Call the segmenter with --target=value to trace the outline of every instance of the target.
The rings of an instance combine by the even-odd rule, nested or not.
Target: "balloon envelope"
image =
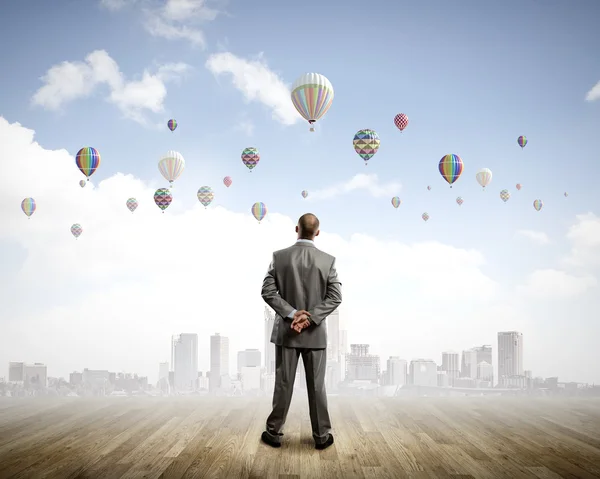
[[[267,208],[265,204],[261,202],[257,202],[251,207],[251,211],[256,220],[261,221],[266,216],[267,212]]]
[[[504,189],[500,192],[500,199],[501,197],[502,201],[507,202],[510,198],[510,194],[508,190]]]
[[[34,212],[35,212],[36,208],[36,203],[34,199],[32,198],[26,198],[22,200],[21,204],[21,208],[24,213],[27,217],[31,217]]]
[[[456,201],[459,206],[461,206],[462,205],[464,201],[462,197],[457,197]]]
[[[169,151],[164,155],[163,155],[159,161],[158,166],[159,171],[165,179],[171,183],[180,177],[185,167],[185,161],[182,155],[175,151]]]
[[[137,208],[138,207],[138,203],[136,199],[134,198],[130,198],[126,201],[126,205],[129,210],[133,213]]]
[[[83,230],[80,224],[73,224],[70,230],[72,234],[75,238],[77,238],[81,235]]]
[[[291,99],[294,106],[298,112],[311,126],[310,130],[314,131],[312,124],[324,116],[331,106],[334,96],[334,90],[330,81],[323,75],[316,73],[305,73],[298,78],[292,86],[291,93]]]
[[[394,123],[399,130],[402,131],[407,127],[409,121],[407,115],[403,114],[405,113],[399,113],[401,114],[397,114],[394,118]]]
[[[75,161],[77,166],[82,173],[88,178],[96,171],[99,166],[101,162],[101,158],[99,152],[95,148],[91,147],[85,147],[80,149],[76,155]]]
[[[86,183],[86,181],[84,180],[80,180],[79,183],[80,187],[83,187],[81,188],[85,187]]]
[[[484,188],[489,185],[492,179],[492,172],[490,169],[486,168],[481,168],[476,174],[476,179],[479,184]]]
[[[429,217],[430,218],[428,214],[428,212],[427,214],[426,212],[422,214],[422,218],[424,221],[428,221]]]
[[[303,190],[301,194],[303,198],[307,198],[308,194],[308,191],[307,190]]]
[[[463,164],[462,160],[458,155],[452,154],[446,154],[439,162],[438,169],[443,178],[451,185],[459,178],[462,173],[463,169]]]
[[[172,196],[170,190],[166,188],[157,189],[154,195],[154,200],[157,206],[164,212],[172,202]]]
[[[536,210],[536,211],[540,211],[542,209],[543,205],[543,201],[538,199],[536,199],[533,203],[533,205]]]
[[[232,178],[230,176],[226,176],[225,178],[224,176],[223,182],[226,187],[230,187],[232,183]]]
[[[177,123],[175,119],[170,119],[169,121],[168,119],[167,125],[170,130],[173,131],[177,128]]]
[[[243,150],[241,156],[243,164],[247,167],[250,171],[257,166],[260,160],[260,155],[258,149],[254,147],[248,147]]]
[[[517,142],[518,140],[518,145],[522,148],[524,148],[528,142],[526,137],[524,136],[519,136]]]
[[[516,189],[520,191],[522,187],[522,186],[520,183],[516,185]]]
[[[391,202],[394,208],[398,208],[400,206],[401,202],[400,198],[397,196],[396,196],[391,199]]]
[[[373,157],[377,152],[380,146],[380,139],[377,133],[371,129],[361,129],[355,135],[353,141],[353,145],[356,152],[365,162],[367,165],[367,161]]]
[[[198,199],[203,206],[206,207],[210,205],[214,198],[214,193],[211,187],[207,186],[201,186],[198,191],[197,194]]]

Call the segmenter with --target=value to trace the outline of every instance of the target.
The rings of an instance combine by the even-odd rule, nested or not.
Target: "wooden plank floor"
[[[193,478],[323,478],[476,478],[572,478],[580,479],[600,477],[600,399],[507,398],[380,398],[330,397],[330,407],[336,444],[325,451],[316,451],[312,442],[306,395],[296,394],[287,423],[283,446],[279,449],[271,449],[258,441],[271,405],[269,398],[221,398],[217,401],[205,397],[171,398],[118,398],[84,399],[77,398],[27,399],[0,398],[0,478]]]

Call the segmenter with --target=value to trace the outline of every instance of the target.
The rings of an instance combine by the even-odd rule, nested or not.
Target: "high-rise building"
[[[414,359],[416,360],[411,360],[409,368],[410,372],[411,384],[418,386],[430,386],[437,387],[438,383],[438,372],[436,363],[430,359]]]
[[[261,378],[260,361],[258,366],[243,366],[240,372],[241,380],[242,387],[244,392],[252,391],[256,391],[260,390],[261,384]]]
[[[403,386],[407,384],[407,361],[395,356],[391,356],[387,361],[387,377],[386,384],[392,386]]]
[[[47,385],[47,366],[42,363],[35,363],[33,364],[25,364],[24,371],[24,382],[36,388],[45,388]]]
[[[327,332],[327,360],[339,362],[340,360],[340,325],[339,308],[326,318]]]
[[[210,359],[210,367],[209,390],[214,391],[224,386],[223,383],[223,376],[229,377],[229,339],[217,333],[211,336]]]
[[[159,388],[167,392],[169,385],[169,373],[170,367],[169,362],[160,362],[159,365],[158,381],[157,383]]]
[[[264,315],[265,324],[264,347],[265,369],[267,374],[275,374],[275,345],[271,341],[271,335],[273,330],[275,318],[275,314],[273,310],[267,306],[265,306]]]
[[[238,374],[241,374],[243,367],[258,367],[260,370],[261,364],[261,352],[257,349],[247,349],[243,351],[239,351],[237,357],[237,368]]]
[[[523,376],[523,337],[522,333],[513,331],[507,332],[498,332],[498,380],[501,385],[509,378],[517,376]]]
[[[460,369],[460,358],[458,353],[451,351],[447,351],[442,353],[442,361],[441,370],[446,371],[448,377],[449,385],[453,386],[455,377],[456,379],[459,375]],[[437,378],[436,383],[437,385]]]
[[[176,390],[186,391],[195,389],[197,383],[198,371],[198,335],[195,333],[183,333],[172,336],[171,349],[171,367],[174,373],[174,386]]]
[[[25,379],[25,362],[9,362],[9,373],[8,378],[9,382],[23,382]]]
[[[351,352],[346,355],[346,381],[363,380],[369,380],[373,382],[378,382],[380,371],[380,356],[369,354],[369,344],[350,344]]]
[[[477,378],[477,363],[478,365],[477,356],[477,351],[474,349],[471,349],[462,351],[462,358],[460,376],[468,378]]]
[[[477,347],[473,348],[477,355],[477,364],[484,361],[490,364],[493,364],[492,349],[492,345],[484,345]]]
[[[342,381],[345,380],[346,372],[346,356],[348,353],[348,345],[347,330],[340,330],[340,373],[341,371],[340,378]]]
[[[493,366],[485,361],[481,361],[477,366],[477,379],[491,383],[493,379]]]

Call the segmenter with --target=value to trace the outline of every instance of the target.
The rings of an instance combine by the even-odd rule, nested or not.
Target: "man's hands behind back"
[[[294,314],[294,318],[291,324],[291,328],[295,330],[298,334],[304,329],[311,325],[310,317],[310,313],[304,310],[299,310]]]

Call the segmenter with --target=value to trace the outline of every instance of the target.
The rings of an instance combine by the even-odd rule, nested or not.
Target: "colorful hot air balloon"
[[[76,155],[75,161],[77,166],[81,172],[85,175],[88,181],[90,176],[95,172],[100,165],[101,161],[100,153],[95,148],[89,147],[85,147],[80,149]]]
[[[138,207],[138,203],[136,199],[132,197],[127,200],[126,203],[127,208],[133,213],[137,208]]]
[[[401,114],[397,114],[394,118],[394,122],[397,128],[402,132],[407,126],[409,121],[407,115],[403,114],[405,113],[399,113]]]
[[[70,229],[70,230],[72,234],[76,239],[82,234],[83,230],[80,224],[73,224]]]
[[[422,215],[422,219],[427,222],[430,217],[427,212],[425,212]]]
[[[314,133],[314,123],[325,115],[332,103],[334,96],[334,90],[332,85],[326,77],[317,73],[306,73],[299,77],[292,86],[291,93],[291,99],[295,108],[303,118],[309,122],[310,126],[310,131]]]
[[[307,190],[303,190],[301,194],[303,198],[307,198],[308,194],[308,191]]]
[[[526,145],[528,141],[526,137],[524,136],[519,136],[517,142],[518,140],[518,145],[523,149]]]
[[[206,208],[210,205],[214,198],[214,193],[211,187],[207,186],[201,186],[198,191],[197,194],[198,199],[202,205]]]
[[[266,216],[267,212],[267,208],[265,204],[261,202],[257,202],[252,206],[251,211],[256,220],[260,223],[261,220]]]
[[[427,187],[428,192],[429,191],[431,191],[431,187],[429,184]]]
[[[86,180],[81,180],[80,179],[79,184],[81,188],[85,187],[86,183]]]
[[[443,178],[449,183],[450,187],[452,187],[452,184],[459,178],[462,173],[463,169],[463,164],[462,160],[458,155],[452,154],[446,154],[439,162],[438,169]]]
[[[185,167],[185,161],[182,155],[175,151],[169,151],[161,157],[158,164],[158,168],[163,177],[168,181],[171,188],[174,181],[178,179],[182,173]]]
[[[230,187],[232,183],[232,178],[230,176],[226,176],[225,178],[224,176],[223,182],[226,187]]]
[[[155,191],[154,197],[155,204],[162,210],[163,214],[165,209],[169,207],[173,199],[170,190],[167,188],[160,188]]]
[[[361,129],[355,135],[353,141],[354,148],[356,152],[365,162],[365,167],[368,163],[368,160],[372,158],[377,152],[380,146],[380,140],[378,135],[374,130],[368,129]]]
[[[462,197],[457,197],[456,202],[460,207],[462,205],[464,201]]]
[[[34,199],[32,198],[26,198],[22,200],[21,204],[21,208],[25,215],[29,218],[32,216],[36,209],[36,203]]]
[[[564,192],[564,197],[568,197],[568,195],[569,197],[568,192]]]
[[[507,202],[510,198],[510,194],[508,190],[507,189],[503,189],[500,193],[500,199],[501,197],[502,201]]]
[[[169,121],[168,119],[167,125],[170,130],[173,131],[177,128],[177,121],[174,119],[170,119]]]
[[[391,199],[391,202],[394,208],[398,208],[401,204],[401,201],[399,197],[397,196],[396,196]]]
[[[536,211],[540,211],[542,209],[543,205],[543,201],[538,199],[536,199],[533,203],[533,207],[534,207]]]
[[[250,171],[257,166],[260,160],[260,155],[258,149],[253,147],[249,147],[244,149],[241,155],[241,159],[244,164]]]
[[[486,168],[481,168],[476,174],[476,179],[479,184],[485,189],[485,187],[489,185],[492,179],[492,172],[490,169]]]
[[[521,190],[522,186],[519,182],[517,185],[516,183],[516,188],[519,192]]]

